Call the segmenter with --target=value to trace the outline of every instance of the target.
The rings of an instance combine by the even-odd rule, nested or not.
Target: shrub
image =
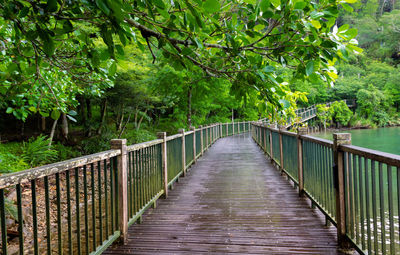
[[[39,135],[36,139],[30,138],[28,142],[23,144],[22,151],[23,151],[22,156],[23,160],[28,163],[30,167],[34,167],[54,162],[57,158],[57,151],[53,150],[49,145],[49,140],[43,135]]]
[[[353,114],[352,112],[344,101],[337,101],[333,103],[332,104],[329,109],[330,115],[331,113],[332,118],[335,122],[345,126],[348,125],[349,122]]]

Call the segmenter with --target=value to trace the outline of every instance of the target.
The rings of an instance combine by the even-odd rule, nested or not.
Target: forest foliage
[[[26,141],[25,147],[16,146],[14,154],[0,156],[1,171],[13,171],[26,167],[107,149],[111,138],[126,138],[130,144],[154,139],[157,131],[175,132],[179,128],[236,120],[256,120],[264,117],[282,123],[290,117],[295,118],[295,108],[342,99],[357,99],[358,109],[354,115],[340,108],[327,110],[322,122],[345,125],[361,123],[382,126],[396,123],[399,117],[400,93],[398,64],[400,60],[399,29],[399,3],[373,0],[358,2],[351,0],[294,1],[274,0],[231,0],[223,2],[217,0],[147,1],[134,0],[124,1],[117,0],[75,1],[51,0],[44,1],[0,0],[0,79],[1,141]],[[57,151],[57,155],[49,153],[46,160],[32,162],[26,157],[29,144],[36,143]],[[10,170],[9,162],[19,162]]]

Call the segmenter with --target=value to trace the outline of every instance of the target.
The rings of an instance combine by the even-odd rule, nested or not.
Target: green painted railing
[[[167,137],[164,132],[159,139],[126,147],[126,140],[120,139],[111,141],[112,150],[102,152],[24,171],[0,176],[0,218],[1,254],[10,254],[9,246],[19,254],[100,254],[116,240],[127,241],[127,227],[141,220],[142,214],[149,208],[156,205],[157,198],[168,196],[168,190],[189,168],[218,138],[233,134],[233,127],[237,127],[235,134],[250,131],[250,122],[216,124],[202,127],[186,132],[182,130],[179,134]],[[15,206],[18,216],[11,228],[7,228],[10,217],[6,209],[15,196]]]
[[[306,135],[306,130],[302,129],[297,133],[280,130],[259,124],[253,124],[252,133],[253,138],[268,156],[275,165],[293,181],[295,187],[298,187],[299,194],[305,194],[311,201],[312,207],[317,207],[326,217],[326,223],[332,222],[337,228],[339,244],[344,247],[353,246],[359,252],[363,254],[400,254],[400,231],[399,227],[400,205],[400,156],[350,145],[352,140],[350,134],[334,134],[334,142]]]

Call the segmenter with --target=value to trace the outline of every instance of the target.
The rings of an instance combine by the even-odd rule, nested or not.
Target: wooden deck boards
[[[160,199],[156,209],[151,209],[144,215],[142,224],[132,226],[129,230],[129,240],[127,245],[111,247],[103,254],[202,254],[206,253],[223,254],[340,254],[336,242],[336,233],[334,229],[325,227],[320,214],[314,209],[310,209],[308,202],[304,198],[300,198],[291,185],[273,168],[257,145],[252,141],[249,134],[242,134],[218,140],[192,168],[185,178],[181,178],[179,183],[174,185],[174,190],[169,193],[168,200]]]

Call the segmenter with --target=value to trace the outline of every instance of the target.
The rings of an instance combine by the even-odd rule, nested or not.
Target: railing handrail
[[[365,251],[371,252],[396,254],[400,246],[399,240],[400,234],[395,228],[400,210],[397,205],[400,194],[400,155],[393,154],[351,145],[351,133],[337,133],[333,135],[334,141],[319,138],[304,134],[308,129],[300,128],[296,137],[293,133],[252,122],[253,130],[253,138],[266,153],[273,164],[279,167],[280,171],[288,176],[299,189],[299,194],[305,194],[311,201],[312,207],[317,207],[325,215],[327,224],[331,221],[337,228],[338,242],[340,246],[346,247],[350,245],[363,255]],[[276,138],[278,133],[280,139]]]
[[[26,183],[34,179],[37,179],[63,172],[67,170],[86,165],[105,159],[117,156],[121,154],[120,150],[117,150],[109,150],[96,153],[67,160],[37,167],[13,173],[4,174],[0,176],[0,189],[3,189],[13,185]]]
[[[8,241],[5,208],[6,195],[9,191],[16,190],[17,196],[17,219],[20,253],[32,248],[35,253],[43,253],[46,248],[48,254],[54,249],[61,253],[66,248],[62,242],[67,242],[67,249],[72,253],[72,245],[78,253],[99,254],[119,238],[122,243],[127,239],[127,227],[137,221],[141,219],[143,213],[162,196],[168,197],[168,190],[181,176],[185,176],[188,169],[216,140],[222,137],[250,131],[250,122],[239,122],[217,123],[203,126],[199,128],[191,127],[191,131],[179,130],[178,134],[168,136],[162,131],[162,139],[158,139],[128,146],[125,139],[111,139],[111,150],[101,152],[0,176],[0,214],[1,246],[2,254],[7,254]],[[25,235],[23,229],[26,223],[23,218],[22,205],[28,198],[32,204],[32,211],[33,247],[25,247],[24,239]],[[47,236],[42,236],[47,242],[43,243],[39,240],[38,231],[38,215],[45,212],[46,222],[39,222],[45,226]],[[37,206],[37,200],[44,198],[36,196],[40,182],[40,191],[44,192],[45,208]],[[52,238],[52,216],[57,216],[57,238]],[[66,213],[62,212],[61,205],[64,201],[67,205]],[[53,190],[56,194],[56,199],[50,199],[50,194]],[[63,226],[62,221],[67,217],[68,226]],[[105,231],[96,232],[96,224]],[[63,232],[67,232],[68,240],[63,238]],[[26,193],[22,194],[24,189],[31,189]],[[31,185],[21,185],[29,182]],[[76,221],[71,221],[74,216]]]

